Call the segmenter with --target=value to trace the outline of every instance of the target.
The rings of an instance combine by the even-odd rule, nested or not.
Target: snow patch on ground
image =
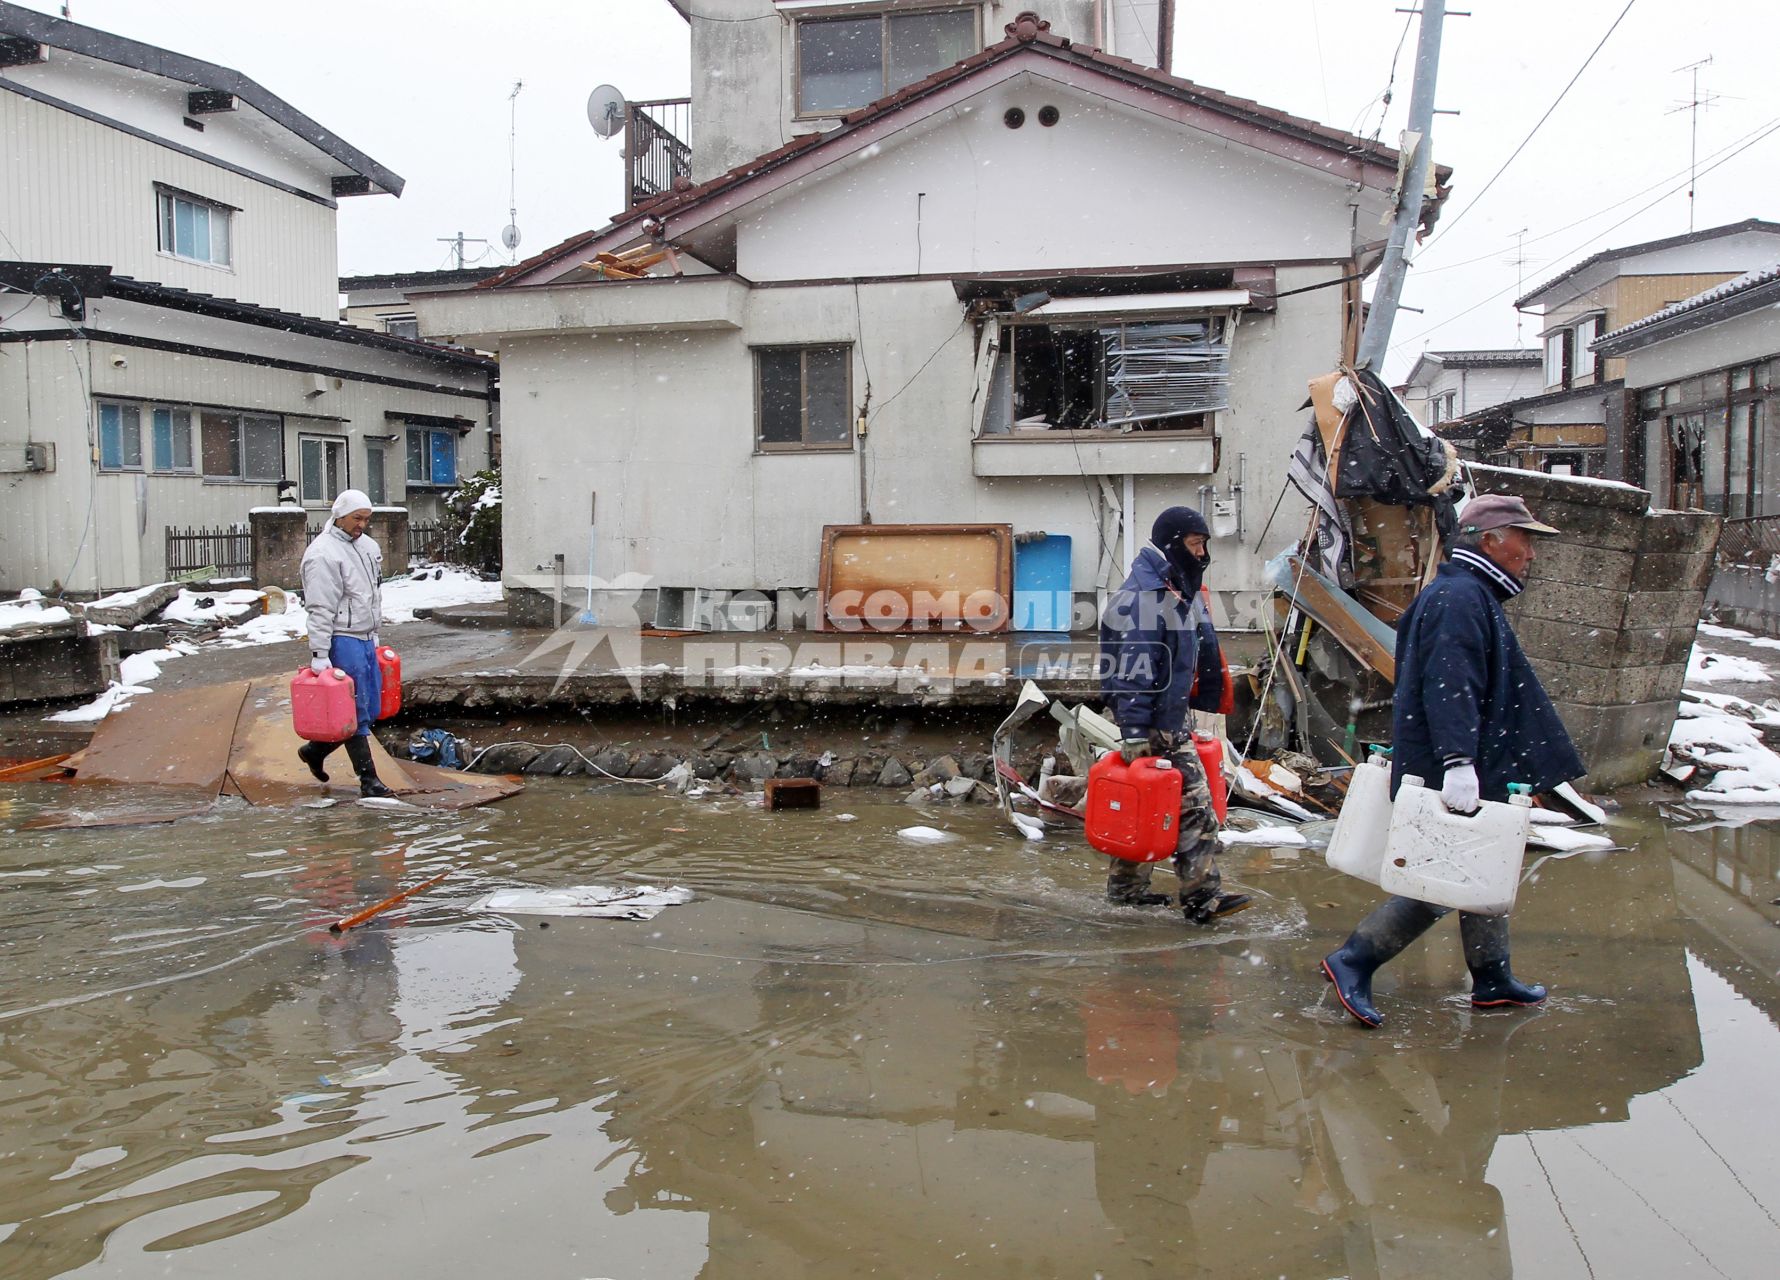
[[[1706,804],[1780,804],[1780,757],[1767,744],[1759,728],[1747,720],[1715,708],[1685,703],[1672,731],[1669,744],[1671,756],[1681,761],[1694,762],[1715,772],[1705,787],[1688,791],[1688,800]]]
[[[383,621],[389,625],[415,621],[415,610],[464,604],[497,602],[504,598],[500,581],[485,581],[475,574],[463,569],[446,567],[425,570],[413,577],[385,582],[382,588]]]
[[[1700,622],[1697,629],[1699,635],[1717,638],[1730,638],[1754,647],[1780,650],[1780,639],[1757,635],[1747,631],[1705,622]]]
[[[63,723],[88,723],[102,720],[114,711],[124,708],[137,695],[150,692],[149,683],[160,676],[162,665],[169,660],[199,652],[199,647],[188,643],[177,643],[169,647],[137,653],[124,657],[120,663],[118,680],[91,702],[79,707],[49,715],[46,720]]]
[[[1707,684],[1721,682],[1748,683],[1761,683],[1773,680],[1772,672],[1760,662],[1744,657],[1706,652],[1696,645],[1690,653],[1685,680],[1686,684]]]
[[[1252,830],[1243,831],[1231,830],[1220,830],[1218,834],[1219,841],[1226,846],[1239,845],[1252,845],[1276,847],[1304,847],[1308,845],[1306,837],[1296,829],[1279,826],[1265,826]]]
[[[255,589],[197,592],[190,589],[182,589],[178,597],[166,607],[161,616],[164,621],[197,626],[237,615],[246,606],[257,604],[262,598],[263,593]]]

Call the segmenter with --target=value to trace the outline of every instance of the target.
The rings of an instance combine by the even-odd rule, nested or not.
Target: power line
[[[1525,238],[1524,243],[1535,243],[1563,233],[1612,211],[1691,172],[1685,169],[1670,174],[1626,196],[1555,229]],[[1776,117],[1727,144],[1706,158],[1710,162],[1726,154],[1776,124],[1780,124],[1780,117]],[[1494,258],[1496,253],[1492,251],[1474,257],[1436,267],[1418,269],[1418,276],[1425,276],[1455,269]],[[1424,255],[1433,242],[1422,250]]]
[[[1424,252],[1458,224],[1469,211],[1477,205],[1548,120],[1570,91],[1635,4],[1637,0],[1628,0],[1625,6],[1568,82],[1521,142],[1464,208],[1424,246]]]
[[[1685,188],[1685,185],[1671,188],[1614,224],[1593,235],[1561,256],[1568,259]],[[1403,346],[1418,340],[1475,311],[1514,289],[1515,285],[1511,284],[1476,303],[1422,331],[1392,344],[1389,350],[1393,352]],[[1701,176],[1722,165],[1753,145],[1780,130],[1780,121],[1776,121],[1756,136],[1716,162],[1699,171]]]

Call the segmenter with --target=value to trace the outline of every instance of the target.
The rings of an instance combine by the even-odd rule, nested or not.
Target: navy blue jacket
[[[1439,787],[1448,757],[1463,756],[1474,760],[1484,800],[1506,801],[1509,783],[1527,783],[1537,792],[1586,774],[1586,768],[1511,628],[1500,602],[1512,594],[1460,559],[1441,564],[1435,580],[1414,599],[1398,624],[1393,729],[1393,795],[1404,774],[1420,775],[1430,787]]]
[[[1185,726],[1188,708],[1216,712],[1223,706],[1225,673],[1218,638],[1205,608],[1192,608],[1194,597],[1181,589],[1178,576],[1161,552],[1147,546],[1135,557],[1129,577],[1110,599],[1100,624],[1101,689],[1111,714],[1126,737],[1142,737],[1152,729],[1179,734]]]

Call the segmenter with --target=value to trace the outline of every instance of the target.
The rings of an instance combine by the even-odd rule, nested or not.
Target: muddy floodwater
[[[831,791],[819,812],[767,814],[739,799],[691,800],[550,780],[506,804],[450,816],[359,807],[232,811],[158,827],[31,830],[32,817],[76,803],[97,821],[134,801],[126,792],[46,786],[0,787],[0,1276],[207,1276],[836,1277],[1477,1277],[1774,1276],[1780,1254],[1780,939],[1775,828],[1634,806],[1614,829],[1630,850],[1534,866],[1515,915],[1516,970],[1554,990],[1539,1012],[1474,1014],[1450,918],[1379,978],[1384,1030],[1364,1033],[1340,1013],[1315,968],[1373,898],[1308,850],[1241,847],[1224,864],[1261,905],[1213,930],[1100,901],[1103,866],[1075,837],[1020,842],[985,808],[940,810]],[[477,904],[501,887],[684,884],[697,896],[647,922],[491,916]],[[449,867],[447,880],[366,927],[334,936],[329,921]],[[947,841],[921,844],[896,833],[917,822],[947,831]]]

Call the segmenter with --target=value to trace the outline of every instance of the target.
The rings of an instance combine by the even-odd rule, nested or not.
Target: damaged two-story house
[[[776,592],[817,586],[824,525],[975,523],[1068,539],[1068,589],[1085,603],[1118,580],[1161,509],[1179,502],[1218,509],[1212,576],[1224,625],[1250,626],[1267,559],[1304,533],[1297,496],[1268,522],[1299,434],[1306,383],[1352,354],[1362,278],[1376,265],[1399,176],[1396,150],[1175,76],[1155,63],[1162,32],[1131,31],[1129,6],[1060,2],[1017,13],[1000,4],[708,0],[690,14],[692,81],[688,171],[613,219],[467,289],[415,298],[423,331],[501,354],[507,591],[516,615],[547,618],[556,581],[641,575],[657,587]],[[1096,45],[1117,38],[1124,58]]]

